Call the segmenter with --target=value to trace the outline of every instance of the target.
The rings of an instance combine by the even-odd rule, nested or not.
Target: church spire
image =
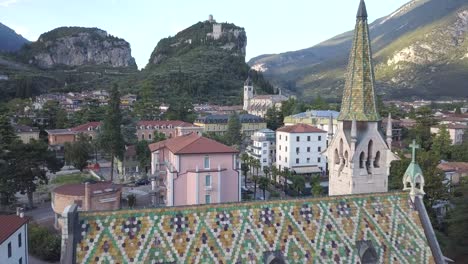
[[[364,0],[361,0],[358,11],[357,16],[357,18],[362,18],[367,19],[367,14],[366,5]]]
[[[354,39],[349,59],[346,79],[342,102],[341,111],[338,121],[351,121],[354,119],[357,121],[380,121],[380,117],[377,111],[376,106],[374,88],[374,73],[372,59],[372,55],[367,18],[367,12],[364,0],[361,0],[357,14],[357,18],[354,35]]]

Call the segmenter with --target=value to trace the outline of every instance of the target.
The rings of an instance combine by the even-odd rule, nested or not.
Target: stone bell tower
[[[244,83],[243,103],[243,110],[248,111],[250,107],[250,101],[254,96],[253,86],[253,82],[250,76],[250,72],[249,72],[247,80]]]
[[[354,39],[350,55],[340,114],[338,118],[338,127],[326,151],[326,155],[328,159],[329,175],[329,195],[341,195],[380,192],[388,192],[388,178],[391,161],[397,159],[391,151],[391,141],[386,140],[380,130],[381,119],[376,108],[374,85],[374,75],[371,46],[367,17],[367,12],[365,2],[361,0],[357,15]]]

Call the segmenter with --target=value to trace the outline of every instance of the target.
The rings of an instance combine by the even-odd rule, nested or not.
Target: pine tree
[[[431,147],[432,151],[437,154],[440,158],[441,159],[447,160],[449,157],[451,150],[451,142],[450,135],[447,129],[447,125],[441,125],[438,133],[433,139],[432,141],[433,143]]]
[[[101,148],[106,152],[110,154],[111,162],[111,169],[110,180],[113,181],[114,165],[114,160],[116,157],[122,159],[125,150],[124,139],[121,131],[122,117],[120,109],[120,94],[116,85],[114,85],[111,91],[110,96],[109,105],[107,111],[107,115],[103,121],[102,128],[99,135],[99,140]]]
[[[241,130],[242,126],[242,125],[237,114],[238,113],[233,113],[229,118],[227,131],[226,134],[226,138],[229,145],[240,145],[242,140]]]

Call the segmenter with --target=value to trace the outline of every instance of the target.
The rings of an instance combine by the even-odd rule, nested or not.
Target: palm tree
[[[250,164],[249,166],[250,157],[247,153],[243,153],[241,156],[241,170],[244,176],[244,185],[246,188],[247,184],[247,178],[248,173],[250,170]]]
[[[269,183],[269,180],[265,177],[260,177],[259,182],[259,186],[261,190],[262,188],[263,194],[263,199],[265,200],[266,198],[265,191],[268,187]]]
[[[253,159],[252,164],[252,166],[255,170],[255,176],[253,176],[254,184],[254,195],[256,198],[257,181],[259,180],[258,173],[260,166],[261,168],[260,161],[256,159]]]
[[[274,166],[271,167],[271,173],[274,186],[275,185],[277,184],[278,169]]]
[[[283,184],[283,190],[286,192],[287,187],[288,183],[287,184],[289,177],[290,179],[291,174],[289,170],[289,168],[284,168],[284,170],[282,172],[284,186]]]
[[[269,178],[270,172],[271,172],[270,167],[266,166],[263,167],[263,172],[265,177],[270,180],[270,176]]]
[[[297,196],[300,196],[305,187],[305,178],[302,176],[298,175],[294,175],[292,178],[292,186],[293,190],[295,190],[297,194]]]

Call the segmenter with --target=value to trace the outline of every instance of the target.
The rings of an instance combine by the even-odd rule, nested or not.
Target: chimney
[[[24,216],[24,208],[20,207],[17,207],[16,210],[16,215],[20,217],[21,218],[25,217]]]
[[[85,191],[83,205],[83,210],[86,211],[90,210],[90,206],[91,196],[91,192],[89,184],[91,183],[87,182],[85,184]]]

